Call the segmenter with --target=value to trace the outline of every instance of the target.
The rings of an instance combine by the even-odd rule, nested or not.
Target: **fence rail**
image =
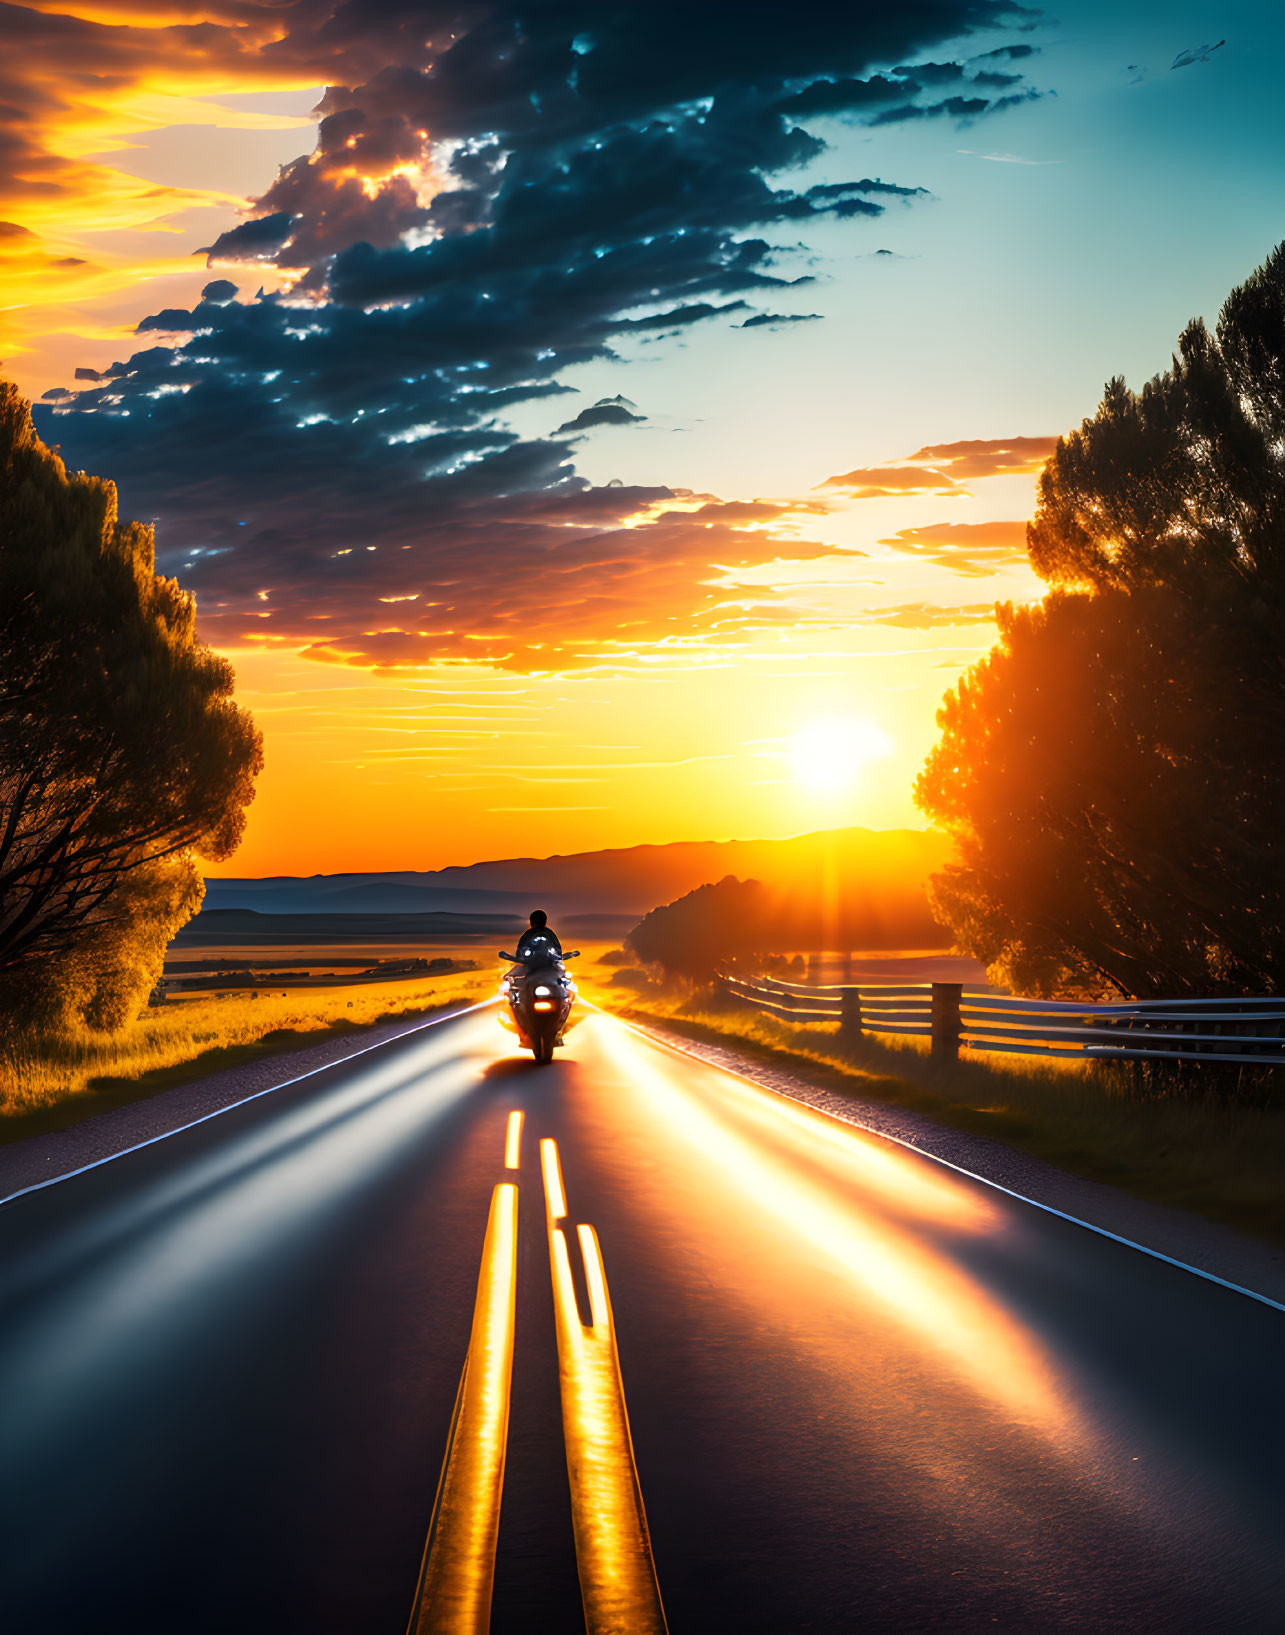
[[[867,1033],[930,1037],[934,1054],[956,1058],[962,1049],[1099,1060],[1157,1060],[1236,1063],[1285,1063],[1285,998],[1147,1000],[1109,1003],[1028,1000],[976,986],[951,983],[908,985],[806,985],[762,977],[748,979],[726,974],[718,979],[725,991],[760,1010],[788,1021],[838,1022],[841,1036],[855,1038]]]

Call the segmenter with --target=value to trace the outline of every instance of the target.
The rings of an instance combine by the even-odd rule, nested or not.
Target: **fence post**
[[[931,1007],[932,1053],[934,1057],[953,1060],[958,1060],[962,1030],[961,1010],[962,983],[932,982],[931,987]]]
[[[860,1040],[863,1034],[863,1021],[860,989],[856,987],[843,987],[841,991],[840,1038],[848,1042],[854,1042]]]

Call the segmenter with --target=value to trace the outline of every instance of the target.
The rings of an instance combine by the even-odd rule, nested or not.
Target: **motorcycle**
[[[577,989],[565,968],[566,962],[578,956],[578,949],[560,954],[550,940],[538,939],[522,957],[500,951],[499,959],[510,962],[512,968],[501,980],[499,993],[502,1003],[499,1017],[500,1023],[515,1032],[522,1047],[530,1049],[537,1064],[552,1061],[554,1047],[563,1043]]]

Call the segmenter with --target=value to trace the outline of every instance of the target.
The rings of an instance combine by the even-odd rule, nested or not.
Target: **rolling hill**
[[[927,877],[951,858],[950,842],[935,833],[910,830],[881,831],[851,828],[776,840],[674,843],[548,857],[496,860],[432,871],[206,880],[205,929],[232,910],[275,916],[477,916],[486,927],[521,923],[536,905],[587,935],[595,925],[606,935],[615,935],[653,908],[728,874],[759,879],[779,892],[832,905],[837,919],[859,928],[861,947],[944,947],[948,939],[929,915],[925,893]],[[200,936],[200,921],[189,928],[185,941]]]

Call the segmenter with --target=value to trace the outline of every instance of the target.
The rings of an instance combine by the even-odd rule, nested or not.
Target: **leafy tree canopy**
[[[236,848],[262,759],[261,739],[247,712],[234,705],[232,667],[196,638],[194,601],[172,580],[155,575],[152,530],[119,520],[113,484],[73,473],[34,433],[28,405],[10,384],[0,382],[0,1004],[9,1018],[84,1019],[100,1027],[122,1022],[157,975],[167,940],[199,905],[203,891],[192,853],[219,860]]]
[[[857,869],[845,875],[837,864],[834,869],[806,870],[764,882],[727,876],[715,884],[706,884],[667,905],[652,910],[626,940],[636,958],[692,981],[707,981],[719,967],[737,958],[756,960],[766,953],[803,949],[842,949],[923,945],[940,941],[940,929],[932,918],[919,878],[892,890],[868,870]]]
[[[769,944],[771,921],[764,889],[758,881],[741,881],[730,874],[717,883],[703,885],[671,903],[651,910],[626,939],[627,945],[643,963],[660,966],[666,974],[694,981],[708,981],[719,967],[736,956],[757,953]]]
[[[947,696],[937,719],[943,733],[915,787],[920,806],[956,837],[960,861],[933,878],[933,903],[963,949],[985,960],[1000,978],[1028,992],[1146,995],[1277,993],[1285,986],[1285,443],[1285,247],[1228,298],[1213,334],[1198,320],[1184,331],[1172,368],[1135,393],[1113,379],[1095,416],[1062,441],[1043,473],[1028,542],[1032,564],[1053,588],[1041,604],[998,609],[1001,641]]]

